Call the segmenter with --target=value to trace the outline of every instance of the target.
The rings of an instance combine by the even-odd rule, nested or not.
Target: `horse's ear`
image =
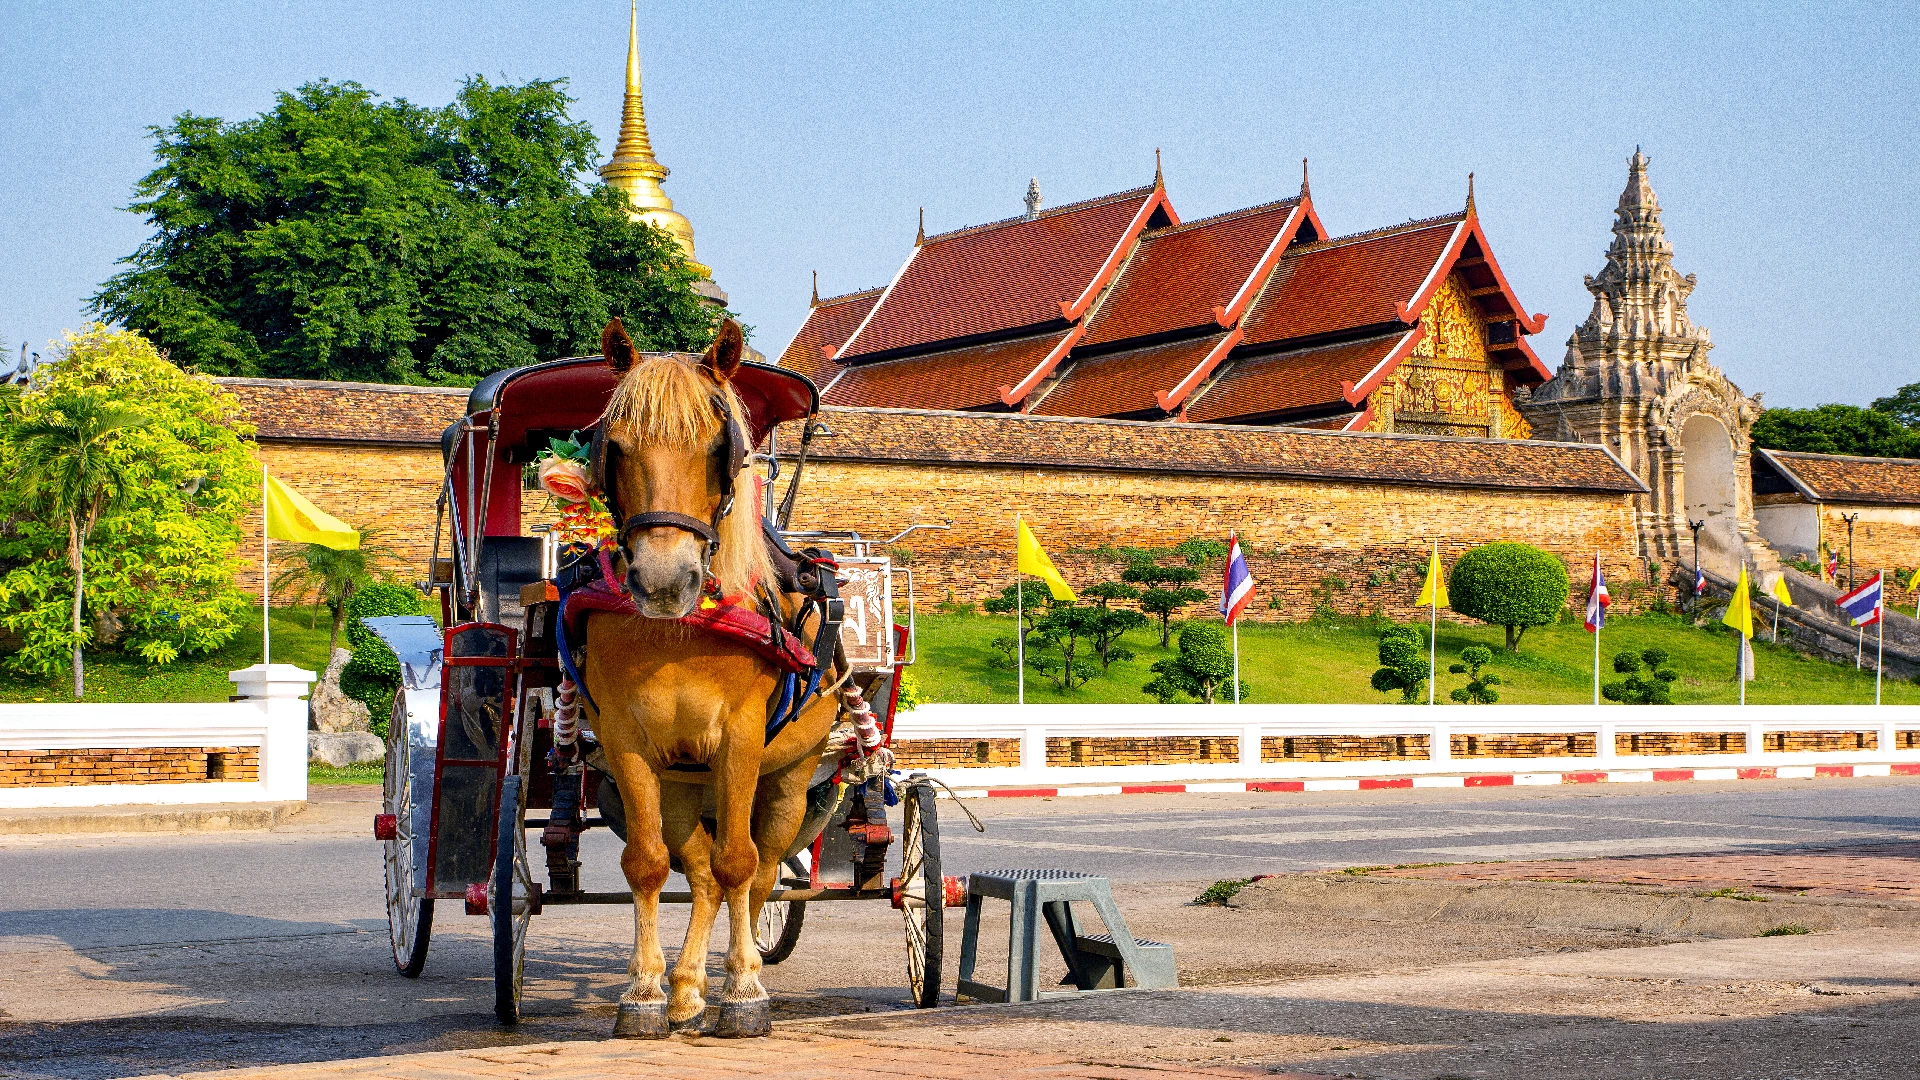
[[[618,317],[612,317],[604,328],[601,342],[603,355],[608,366],[617,374],[623,374],[630,369],[636,358],[635,348]]]
[[[742,331],[738,323],[731,319],[725,319],[720,326],[714,340],[703,356],[702,364],[720,380],[730,379],[738,369],[742,361],[744,350],[744,340]]]

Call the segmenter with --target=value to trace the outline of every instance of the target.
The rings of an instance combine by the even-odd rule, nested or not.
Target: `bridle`
[[[745,462],[748,449],[733,412],[722,393],[714,393],[709,400],[722,423],[721,452],[727,460],[721,475],[721,501],[710,521],[671,511],[649,510],[623,518],[616,488],[618,444],[608,437],[604,415],[594,428],[589,450],[589,470],[591,482],[601,494],[614,521],[619,522],[616,543],[624,547],[627,538],[634,530],[658,527],[676,528],[696,535],[706,543],[705,556],[709,563],[719,548],[719,524],[732,510],[735,499],[735,479]]]

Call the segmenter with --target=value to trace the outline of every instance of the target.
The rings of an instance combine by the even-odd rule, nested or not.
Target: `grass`
[[[381,784],[384,780],[384,763],[361,763],[340,767],[336,767],[310,762],[308,773],[308,785],[346,785]]]
[[[1812,930],[1804,925],[1796,924],[1785,924],[1761,932],[1758,937],[1795,936],[1812,934]]]
[[[85,655],[86,702],[226,702],[234,692],[226,673],[261,662],[261,629],[256,611],[229,645],[210,654],[186,657],[165,665],[150,664],[138,657],[105,650]],[[323,612],[317,626],[310,628],[306,608],[273,610],[271,628],[273,662],[293,664],[320,674],[326,666],[330,627]],[[0,702],[72,702],[72,675],[65,669],[57,676],[47,680],[0,671]]]
[[[1239,891],[1252,882],[1253,878],[1246,879],[1226,879],[1217,881],[1209,886],[1190,903],[1196,905],[1208,905],[1225,906]]]
[[[1377,664],[1377,631],[1355,623],[1245,624],[1240,629],[1242,672],[1252,702],[1388,703],[1399,697],[1374,691],[1369,682]],[[1504,651],[1504,633],[1499,627],[1442,621],[1438,626],[1439,702],[1451,705],[1447,692],[1466,683],[1465,675],[1450,675],[1445,669],[1467,645],[1493,646],[1502,704],[1582,704],[1592,700],[1593,639],[1578,620],[1528,630],[1517,654]],[[994,666],[993,638],[1012,636],[1012,616],[928,613],[917,616],[920,660],[915,673],[924,700],[931,702],[984,703],[1016,701],[1015,672]],[[1675,704],[1737,704],[1735,637],[1722,627],[1695,627],[1675,617],[1651,615],[1613,617],[1602,634],[1602,681],[1621,678],[1610,670],[1616,652],[1659,646],[1672,654],[1668,664],[1682,676],[1672,687]],[[1874,696],[1873,672],[1806,657],[1786,647],[1768,644],[1762,637],[1754,642],[1756,679],[1748,683],[1747,700],[1755,704],[1872,704]],[[1071,694],[1030,670],[1025,684],[1028,702],[1152,702],[1140,688],[1151,679],[1151,664],[1173,653],[1159,646],[1157,630],[1130,633],[1124,642],[1138,657],[1118,663]],[[1882,686],[1887,704],[1920,704],[1920,685],[1889,679]]]

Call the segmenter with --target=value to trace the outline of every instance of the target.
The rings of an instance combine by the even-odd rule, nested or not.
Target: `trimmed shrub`
[[[1498,542],[1471,549],[1457,560],[1448,579],[1453,611],[1506,629],[1506,649],[1516,651],[1526,628],[1554,623],[1567,604],[1571,586],[1565,566],[1558,557],[1524,543]]]
[[[1392,626],[1382,633],[1378,647],[1378,660],[1383,666],[1374,672],[1370,683],[1376,691],[1387,693],[1399,691],[1403,703],[1415,703],[1420,700],[1429,672],[1429,658],[1424,637],[1420,630],[1411,626]]]
[[[425,613],[421,595],[411,587],[390,583],[375,583],[358,590],[348,600],[346,606],[346,633],[353,656],[341,673],[341,692],[365,703],[376,722],[383,720],[391,713],[393,698],[400,682],[399,663],[393,652],[360,622],[364,618],[394,615],[416,615]]]

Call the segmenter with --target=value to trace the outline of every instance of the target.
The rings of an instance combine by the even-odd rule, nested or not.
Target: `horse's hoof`
[[[703,1006],[700,1010],[682,1020],[673,1020],[670,1025],[673,1033],[696,1036],[704,1036],[711,1033],[712,1025],[709,1019],[710,1012]]]
[[[667,1037],[670,1030],[667,1014],[667,1006],[665,1000],[654,1002],[620,1002],[613,1034],[615,1038],[658,1039]]]
[[[750,1038],[765,1037],[771,1033],[770,999],[764,997],[752,1000],[732,1001],[721,1001],[718,1010],[718,1018],[712,1033],[719,1038]]]

